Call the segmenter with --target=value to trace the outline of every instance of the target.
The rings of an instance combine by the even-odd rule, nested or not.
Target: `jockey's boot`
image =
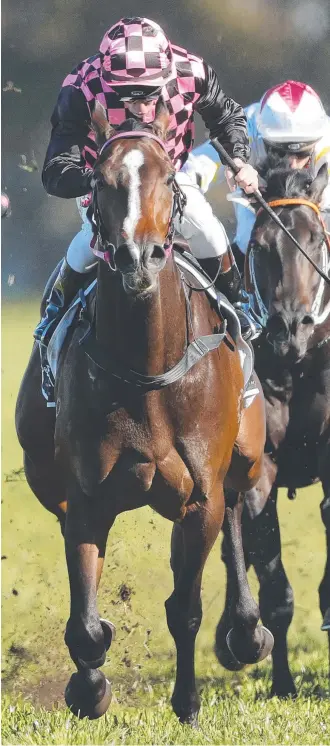
[[[64,259],[59,273],[52,288],[50,293],[44,315],[34,331],[34,338],[46,347],[54,330],[68,308],[77,293],[82,286],[85,276],[83,273],[79,273],[72,269],[68,262]]]
[[[198,259],[201,265],[212,281],[216,277],[215,284],[215,288],[225,295],[228,300],[234,307],[240,321],[242,336],[244,340],[252,340],[257,338],[262,331],[262,327],[256,319],[251,308],[249,296],[245,289],[231,249],[229,247],[225,255],[218,257],[213,257],[205,259]]]

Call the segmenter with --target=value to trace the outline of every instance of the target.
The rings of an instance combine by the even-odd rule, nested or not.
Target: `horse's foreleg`
[[[323,521],[326,531],[326,552],[327,552],[325,568],[323,577],[319,587],[320,608],[323,618],[322,630],[326,631],[330,629],[330,494],[324,498],[320,505],[322,521]]]
[[[252,596],[247,578],[246,566],[242,542],[241,524],[244,501],[244,494],[226,490],[226,515],[224,523],[224,531],[227,542],[227,552],[226,563],[228,576],[227,580],[230,587],[230,614],[232,626],[227,635],[226,640],[230,653],[240,664],[255,663],[262,660],[271,652],[273,645],[273,636],[267,628],[258,625],[259,615],[259,608]],[[217,638],[220,631],[218,627]],[[229,594],[227,590],[227,602]]]
[[[77,673],[72,676],[65,693],[66,702],[73,712],[81,717],[97,718],[104,714],[111,702],[111,688],[103,673],[96,670],[105,663],[106,652],[112,641],[114,630],[113,625],[105,620],[101,620],[98,613],[96,600],[97,588],[101,573],[109,528],[113,522],[106,517],[102,500],[98,498],[97,502],[87,496],[77,487],[69,492],[68,509],[65,530],[65,544],[71,596],[70,615],[66,628],[65,641],[69,649],[70,655],[77,668]]]
[[[194,660],[195,654],[195,639],[201,623],[202,616],[201,595],[200,597],[202,574],[205,562],[220,529],[223,518],[223,495],[221,487],[217,484],[217,489],[206,503],[200,504],[190,511],[181,522],[174,525],[172,534],[171,551],[171,565],[174,577],[174,591],[165,604],[169,629],[175,641],[177,652],[177,666],[175,686],[171,702],[174,710],[181,722],[197,725],[200,702],[196,689]]]
[[[243,663],[239,662],[236,658],[230,651],[227,644],[227,636],[232,626],[232,621],[231,614],[233,598],[233,590],[231,578],[231,571],[230,554],[231,550],[229,537],[225,534],[223,537],[221,552],[221,558],[224,563],[226,570],[226,593],[223,613],[218,624],[216,629],[215,648],[216,655],[220,663],[228,670],[235,671],[240,670],[244,667]],[[248,556],[244,554],[246,570],[248,570],[249,566]]]
[[[246,494],[245,507],[243,518],[243,534],[244,544],[248,552],[249,560],[254,567],[260,584],[259,602],[262,621],[272,632],[274,639],[274,647],[272,652],[273,670],[272,696],[284,696],[295,695],[296,691],[288,663],[287,638],[287,632],[293,616],[293,593],[283,566],[281,556],[281,541],[276,504],[277,496],[277,490],[274,486],[268,498],[268,489],[254,489]]]
[[[320,473],[324,494],[324,498],[320,505],[322,519],[326,532],[326,562],[323,576],[319,588],[319,594],[320,608],[323,618],[321,630],[328,632],[329,650],[329,667],[330,665],[330,487],[329,458],[329,447],[327,447],[320,465]]]

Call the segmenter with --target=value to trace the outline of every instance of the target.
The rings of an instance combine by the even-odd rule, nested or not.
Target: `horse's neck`
[[[133,298],[124,291],[121,276],[110,273],[107,267],[101,264],[99,268],[96,304],[96,338],[108,351],[110,359],[146,375],[158,375],[173,367],[180,359],[186,347],[186,312],[184,295],[178,273],[171,258],[158,276],[158,289],[144,298]]]

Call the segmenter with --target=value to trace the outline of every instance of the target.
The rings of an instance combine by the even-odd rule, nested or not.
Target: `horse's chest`
[[[173,442],[172,432],[164,420],[143,418],[140,422],[130,417],[126,411],[113,412],[108,418],[102,434],[95,439],[93,449],[90,448],[91,438],[79,440],[82,446],[79,456],[79,469],[82,481],[87,487],[87,492],[92,492],[101,485],[112,495],[117,497],[122,509],[129,509],[130,503],[138,498],[141,504],[157,501],[157,492],[164,497],[174,494],[179,498],[179,503],[184,504],[191,494],[193,483],[187,466],[179,455]]]

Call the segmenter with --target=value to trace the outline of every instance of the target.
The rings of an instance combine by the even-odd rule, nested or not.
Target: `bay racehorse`
[[[243,517],[243,542],[246,567],[253,566],[260,582],[259,602],[262,620],[274,635],[272,694],[280,696],[296,695],[296,688],[288,665],[287,632],[293,616],[293,593],[282,563],[280,533],[277,510],[278,487],[287,487],[289,497],[294,497],[296,489],[321,481],[324,495],[321,505],[321,513],[326,532],[327,555],[324,575],[319,588],[320,607],[323,620],[322,629],[328,632],[330,645],[330,295],[329,286],[269,215],[261,208],[257,216],[248,249],[245,266],[246,283],[264,331],[255,344],[255,365],[264,393],[266,405],[267,436],[262,475],[255,487],[246,493]],[[266,175],[267,190],[265,198],[309,256],[327,274],[329,266],[329,238],[319,208],[323,192],[328,182],[327,166],[323,166],[314,180],[305,170],[289,170],[287,165],[273,162]],[[218,625],[217,635],[223,638],[229,625],[228,605]],[[231,537],[224,537],[223,556],[228,571],[229,585],[231,569],[227,559]]]
[[[64,638],[77,669],[66,689],[65,698],[74,713],[96,719],[106,711],[111,699],[110,685],[100,670],[114,635],[113,625],[99,617],[96,600],[109,530],[119,513],[147,505],[174,523],[171,551],[174,591],[166,603],[167,622],[177,648],[177,676],[171,704],[182,722],[196,723],[200,704],[195,682],[194,647],[202,616],[200,593],[204,563],[223,523],[225,509],[223,485],[226,474],[240,492],[254,485],[261,472],[265,434],[264,401],[260,392],[247,410],[242,407],[243,376],[237,347],[225,335],[218,312],[202,292],[192,294],[171,253],[174,214],[182,209],[182,198],[164,144],[168,123],[167,111],[160,103],[152,128],[130,120],[116,132],[107,122],[103,109],[97,104],[92,118],[100,154],[94,170],[94,219],[98,258],[96,293],[66,339],[59,361],[55,390],[56,411],[46,407],[41,394],[38,350],[35,346],[19,392],[16,413],[17,434],[24,451],[25,471],[28,483],[40,502],[60,519],[64,536],[71,597],[70,615]],[[272,647],[272,636],[258,623],[259,611],[247,584],[240,534],[241,496],[226,512],[234,549],[232,559],[236,595],[230,610],[231,626],[229,646],[239,660],[252,663],[265,657]]]

